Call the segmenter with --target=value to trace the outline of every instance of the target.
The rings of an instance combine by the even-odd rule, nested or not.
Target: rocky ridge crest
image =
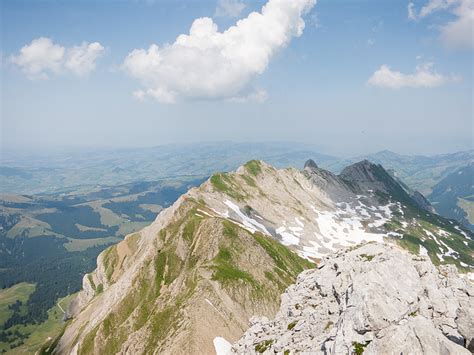
[[[370,243],[352,250],[342,251],[322,261],[317,268],[302,272],[294,285],[290,286],[282,296],[280,310],[273,321],[264,317],[251,319],[251,326],[240,340],[233,345],[232,352],[240,354],[262,353],[266,354],[281,353],[287,354],[300,353],[323,354],[393,354],[470,354],[474,349],[474,288],[472,282],[459,276],[455,267],[451,265],[445,265],[437,269],[428,258],[412,255],[396,246]]]

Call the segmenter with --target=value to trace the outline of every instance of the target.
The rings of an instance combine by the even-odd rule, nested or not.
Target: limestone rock
[[[240,354],[264,353],[269,354],[277,353],[346,354],[363,352],[367,354],[470,354],[474,343],[474,288],[471,282],[459,276],[454,266],[443,266],[438,270],[429,259],[412,255],[396,246],[379,244],[367,244],[356,249],[343,251],[323,260],[318,269],[309,270],[300,274],[296,283],[288,288],[281,298],[281,307],[274,320],[255,320],[240,340],[233,345],[232,352]]]

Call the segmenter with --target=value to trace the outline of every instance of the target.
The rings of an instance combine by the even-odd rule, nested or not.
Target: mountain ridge
[[[220,336],[230,341],[236,341],[247,327],[242,320],[258,312],[273,316],[277,309],[279,292],[294,281],[298,270],[309,267],[300,257],[316,262],[335,251],[369,241],[396,243],[416,254],[426,254],[436,263],[454,263],[465,272],[474,266],[471,254],[473,246],[472,235],[452,222],[422,210],[414,205],[405,205],[390,194],[391,188],[382,189],[379,179],[389,177],[390,186],[396,182],[384,171],[367,179],[343,179],[312,164],[303,171],[292,168],[278,170],[263,162],[252,160],[238,168],[234,173],[216,173],[200,186],[192,189],[159,215],[153,224],[99,255],[97,270],[83,278],[83,290],[72,307],[73,318],[57,346],[57,352],[100,353],[106,350],[141,353],[146,351],[140,344],[151,343],[155,352],[171,353],[185,349],[192,352],[199,348],[208,354],[213,352],[213,337]],[[204,315],[193,317],[191,310],[198,310],[211,302],[214,312],[227,314],[228,327],[221,329],[222,318],[213,318],[203,330],[197,320]],[[156,317],[173,325],[155,340],[150,339]],[[254,287],[271,296],[261,298],[258,308],[249,302]],[[239,238],[233,239],[226,234],[225,224],[238,231]],[[197,290],[207,289],[210,284],[213,297]],[[234,250],[232,240],[246,243]],[[379,173],[382,167],[364,164]],[[199,244],[200,255],[193,255],[193,249]],[[254,255],[249,264],[245,254]],[[199,275],[195,284],[190,275]],[[165,263],[161,267],[153,268],[156,263]],[[167,307],[178,302],[179,308]],[[206,248],[199,241],[206,238]],[[206,228],[206,236],[202,235],[202,228]],[[146,291],[136,291],[144,287],[148,285]],[[209,333],[208,329],[214,327],[216,331]],[[185,333],[190,342],[184,342]],[[357,194],[365,189],[366,195]],[[178,295],[188,295],[183,299]]]

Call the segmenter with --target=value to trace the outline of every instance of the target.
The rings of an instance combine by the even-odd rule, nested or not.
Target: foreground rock
[[[446,265],[437,269],[427,258],[415,256],[392,245],[368,244],[353,250],[340,252],[322,262],[318,268],[301,273],[294,285],[290,286],[282,296],[281,308],[273,321],[263,318],[252,318],[251,327],[238,342],[233,345],[232,352],[241,354],[258,353],[272,354],[276,353],[289,354],[301,352],[315,354],[323,353],[330,354],[436,354],[470,354],[474,349],[474,288],[471,282],[459,276],[455,267]]]

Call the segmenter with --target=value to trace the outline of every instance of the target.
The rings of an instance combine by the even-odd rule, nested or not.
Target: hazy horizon
[[[473,149],[472,20],[460,1],[444,2],[420,1],[410,5],[405,1],[382,2],[373,0],[268,2],[266,11],[261,9],[268,1],[227,0],[207,1],[80,1],[2,1],[1,130],[2,150],[49,151],[86,147],[133,147],[206,141],[294,141],[318,145],[323,153],[346,156],[365,154],[387,149],[402,154],[430,155]],[[274,26],[273,37],[259,35],[261,26]]]
[[[307,150],[340,159],[363,157],[384,152],[388,152],[403,156],[421,156],[432,157],[442,155],[453,154],[473,151],[474,147],[459,150],[455,149],[448,151],[441,151],[428,153],[408,151],[404,152],[390,149],[386,149],[370,150],[345,154],[340,152],[333,152],[330,148],[306,142],[288,141],[261,141],[215,140],[217,141],[177,142],[152,145],[122,146],[67,146],[39,147],[33,150],[28,148],[3,148],[0,157],[0,164],[7,160],[13,160],[17,157],[37,156],[45,158],[55,156],[65,156],[69,154],[83,154],[88,152],[107,153],[122,152],[138,150],[150,150],[168,147],[182,147],[223,145],[244,145],[249,144],[258,146],[261,145],[283,144],[289,147],[293,146],[292,150],[297,151]]]

